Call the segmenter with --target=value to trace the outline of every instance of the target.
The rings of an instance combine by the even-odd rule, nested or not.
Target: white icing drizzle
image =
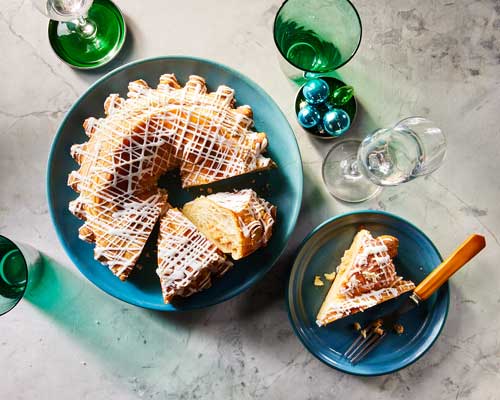
[[[158,267],[156,272],[160,278],[164,300],[168,303],[174,295],[188,296],[210,286],[211,280],[211,275],[221,276],[232,266],[231,262],[226,260],[224,255],[177,209],[169,209],[160,221],[160,232],[158,240]]]
[[[360,252],[354,257],[353,267],[350,271],[345,284],[340,290],[340,298],[330,304],[324,317],[316,322],[320,326],[358,311],[363,311],[387,299],[396,297],[405,292],[414,289],[415,285],[410,281],[404,281],[402,277],[397,276],[395,267],[384,242],[378,238],[374,239],[368,231],[362,231]]]
[[[258,197],[256,193],[251,189],[245,189],[233,193],[221,192],[207,196],[207,198],[216,203],[220,206],[228,209],[234,212],[238,217],[239,228],[245,237],[254,239],[261,234],[261,241],[258,245],[259,247],[265,245],[271,236],[272,232],[272,228],[275,222],[276,207],[263,199]]]
[[[397,277],[394,265],[388,253],[388,249],[382,240],[373,238],[368,232],[362,237],[361,250],[356,256],[354,260],[354,268],[351,270],[345,287],[341,289],[341,293],[349,297],[355,297],[374,290],[378,287],[387,287],[391,286]]]
[[[160,84],[157,89],[152,89],[142,80],[132,82],[129,86],[129,99],[125,100],[123,107],[127,108],[130,102],[134,107],[163,110],[160,120],[156,127],[161,137],[165,132],[174,134],[167,134],[166,140],[172,147],[172,153],[180,166],[182,179],[184,187],[199,185],[261,169],[272,166],[271,160],[260,155],[267,147],[266,134],[249,131],[254,121],[247,115],[252,112],[249,106],[243,106],[233,110],[234,90],[225,86],[220,86],[216,92],[207,94],[204,79],[192,75],[184,88],[180,88],[173,75],[167,74],[160,77]]]
[[[160,192],[144,198],[131,196],[122,210],[109,213],[104,209],[99,209],[99,213],[95,217],[89,215],[85,224],[81,227],[79,236],[82,240],[95,241],[94,255],[96,259],[107,265],[114,274],[120,277],[128,275],[135,264],[160,214],[166,203],[166,196]],[[79,211],[75,209],[79,203],[74,201],[70,203],[70,211],[77,215]]]
[[[414,285],[409,282],[405,282],[405,284],[398,287],[390,287],[372,291],[353,298],[347,298],[341,302],[332,303],[324,319],[315,321],[318,326],[323,326],[329,321],[335,320],[352,314],[354,310],[358,311],[363,311],[380,303],[385,299],[396,297],[408,290],[414,289]]]
[[[95,258],[108,265],[117,276],[125,279],[135,264],[150,233],[166,203],[166,194],[157,188],[156,183],[159,177],[169,170],[180,168],[182,181],[184,187],[204,184],[272,166],[272,161],[261,154],[267,147],[266,135],[249,130],[253,124],[250,107],[245,106],[234,109],[234,90],[222,85],[213,93],[208,93],[203,78],[193,75],[182,89],[173,74],[166,74],[161,76],[157,89],[152,89],[142,80],[129,83],[127,100],[111,93],[104,105],[106,117],[98,119],[91,117],[84,122],[85,132],[90,139],[85,143],[72,146],[71,154],[81,167],[69,175],[68,183],[80,196],[70,204],[70,211],[87,222],[80,228],[80,238],[96,243]]]

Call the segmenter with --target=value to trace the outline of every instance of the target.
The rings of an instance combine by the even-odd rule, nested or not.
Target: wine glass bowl
[[[361,21],[358,13],[353,4],[348,0],[287,0],[282,5],[275,18],[273,31],[275,43],[282,56],[293,66],[305,72],[316,73],[325,73],[334,71],[344,65],[353,57],[360,45],[362,32]]]
[[[395,186],[413,179],[419,176],[428,174],[436,170],[443,162],[446,152],[446,139],[441,130],[431,121],[422,117],[411,117],[402,120],[392,128],[386,129],[379,129],[364,139],[358,151],[358,160],[365,175],[374,183],[381,186]]]
[[[323,179],[330,193],[335,197],[347,202],[359,202],[367,200],[379,193],[382,186],[395,186],[433,172],[443,163],[446,153],[446,138],[442,131],[431,121],[422,117],[410,117],[400,121],[394,127],[379,129],[369,135],[361,142],[354,140],[341,142],[332,148],[325,158],[322,169]]]
[[[32,0],[35,7],[43,14],[50,18],[51,20],[65,22],[73,21],[79,18],[79,17],[87,15],[88,10],[92,6],[93,0]]]
[[[395,130],[411,135],[415,138],[421,150],[421,154],[417,168],[413,172],[413,176],[417,176],[426,175],[435,171],[442,165],[446,156],[447,141],[446,137],[440,128],[436,126],[434,122],[423,117],[410,117],[402,120],[395,126]]]

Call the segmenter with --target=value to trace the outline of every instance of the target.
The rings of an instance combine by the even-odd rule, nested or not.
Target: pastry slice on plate
[[[224,253],[231,254],[233,259],[238,260],[252,253],[267,244],[272,234],[272,230],[276,217],[276,207],[261,198],[251,189],[245,189],[231,193],[218,193],[207,196],[202,196],[186,204],[183,209],[184,214]]]
[[[373,238],[369,231],[363,229],[357,233],[350,248],[346,250],[337,269],[337,275],[317,315],[317,325],[323,326],[337,320],[359,312],[396,297],[415,288],[414,283],[397,275],[393,259],[397,255],[399,240],[392,236],[386,235]]]
[[[131,195],[121,199],[121,203],[117,204],[103,203],[90,207],[85,207],[80,198],[70,202],[69,210],[76,216],[86,222],[79,228],[79,238],[88,242],[95,243],[94,254],[95,259],[106,265],[120,280],[125,281],[132,271],[159,217],[167,206],[167,194],[162,188],[151,192],[138,195]]]
[[[158,241],[158,264],[157,273],[160,279],[164,301],[167,305],[176,296],[187,297],[206,288],[210,287],[212,275],[220,276],[226,272],[232,265],[220,250],[213,244],[177,209],[171,208],[161,217]]]

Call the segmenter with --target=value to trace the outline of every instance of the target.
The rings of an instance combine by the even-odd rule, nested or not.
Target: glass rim
[[[445,160],[448,154],[448,139],[446,135],[443,131],[439,126],[434,126],[439,129],[441,138],[442,138],[444,146],[443,156],[441,162],[437,165],[430,169],[424,174],[418,174],[414,176],[421,177],[432,173],[439,169],[442,164]],[[412,116],[406,117],[397,122],[393,127],[393,129],[397,127],[405,121],[414,118],[420,118],[430,123],[435,124],[434,120],[428,118],[421,115],[416,115]],[[409,128],[412,132],[414,131],[410,128]]]
[[[412,116],[406,117],[398,121],[392,128],[395,128],[401,124],[405,121],[409,119],[416,118],[420,118],[432,123],[435,124],[435,121],[426,117],[419,115],[416,115]],[[443,139],[444,144],[447,149],[448,144],[448,140],[447,137],[443,131],[439,126],[436,126],[439,130]],[[446,149],[444,153],[447,153]]]
[[[20,301],[24,296],[26,292],[28,285],[29,276],[27,275],[29,274],[27,261],[22,251],[18,245],[12,240],[5,236],[1,234],[0,235],[0,239],[4,239],[15,247],[20,253],[24,262],[24,266],[26,274],[26,283],[22,291],[16,300],[10,308],[5,311],[0,311],[0,316],[2,316],[13,310],[19,303]]]
[[[281,48],[278,44],[276,36],[276,25],[278,17],[283,9],[290,0],[285,0],[281,5],[276,14],[274,18],[273,27],[273,38],[275,45],[278,50],[280,54],[285,60],[287,62],[294,67],[302,71],[316,74],[321,73],[329,73],[334,71],[342,67],[348,63],[354,56],[357,52],[361,44],[363,30],[360,16],[356,8],[353,3],[349,0],[340,0],[349,4],[354,11],[360,27],[360,32],[358,42],[356,46],[350,56],[343,62],[337,66],[333,69],[323,70],[319,71],[315,71],[303,68],[290,61],[283,52]]]

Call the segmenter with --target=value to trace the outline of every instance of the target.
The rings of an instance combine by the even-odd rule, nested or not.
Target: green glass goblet
[[[361,42],[362,28],[358,12],[349,0],[286,0],[279,10],[274,21],[274,39],[277,47],[282,56],[292,65],[305,73],[319,74],[332,72],[349,62],[356,52]]]
[[[126,35],[126,25],[122,14],[117,6],[110,0],[31,0],[36,8],[51,19],[48,31],[50,43],[57,56],[72,67],[80,69],[93,69],[104,65],[113,59],[123,47]]]
[[[5,314],[14,308],[19,302],[38,282],[41,274],[42,265],[40,252],[28,245],[17,243],[9,239],[4,236],[0,235],[0,315]]]

